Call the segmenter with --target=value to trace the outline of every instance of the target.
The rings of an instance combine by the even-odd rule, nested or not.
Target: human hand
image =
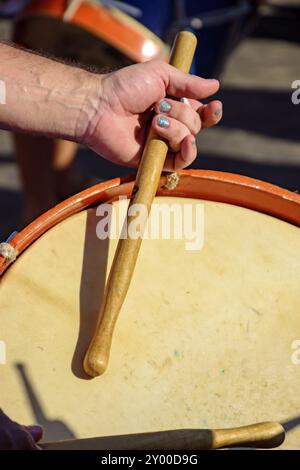
[[[0,409],[0,450],[38,450],[39,448],[37,442],[41,439],[43,432],[42,428],[38,425],[30,426],[23,426],[13,421]]]
[[[5,64],[5,68],[1,69],[0,80],[4,84],[5,100],[0,105],[0,128],[21,132],[76,141],[88,146],[107,159],[125,166],[137,166],[143,151],[148,123],[156,112],[151,124],[159,136],[167,141],[174,152],[167,156],[165,168],[173,171],[189,165],[196,158],[197,152],[194,138],[201,128],[212,126],[220,120],[222,113],[222,105],[218,100],[205,105],[198,101],[212,95],[219,89],[218,80],[207,80],[184,73],[161,61],[151,61],[127,67],[115,72],[104,75],[95,74],[79,68],[70,66],[0,43],[0,60]],[[189,99],[189,105],[173,99],[183,97]],[[163,102],[167,96],[172,97]]]
[[[137,166],[141,157],[146,135],[147,125],[154,111],[155,115],[152,119],[152,127],[159,136],[166,140],[173,151],[168,153],[165,169],[172,171],[183,168],[191,164],[197,155],[195,137],[201,129],[215,125],[222,118],[222,103],[215,100],[204,106],[199,100],[213,95],[219,88],[219,82],[215,80],[208,80],[184,73],[161,61],[150,61],[145,63],[133,65],[100,77],[101,88],[99,93],[99,80],[96,76],[99,97],[95,112],[88,124],[83,137],[81,141],[108,160],[124,166]],[[188,104],[173,98],[188,98]],[[95,99],[91,100],[95,107]]]

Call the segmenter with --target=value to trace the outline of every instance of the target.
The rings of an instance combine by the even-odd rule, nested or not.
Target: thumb
[[[198,100],[201,99],[206,98],[214,94],[218,91],[220,85],[218,80],[214,79],[206,79],[193,75],[187,74],[175,68],[168,64],[163,64],[167,71],[167,81],[166,86],[167,92],[170,96],[177,97],[183,97],[190,98]]]
[[[31,426],[26,426],[26,429],[30,434],[34,440],[36,442],[37,442],[42,438],[43,434],[43,429],[41,426],[37,425],[29,425]]]

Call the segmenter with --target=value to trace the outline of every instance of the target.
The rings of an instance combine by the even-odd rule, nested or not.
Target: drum
[[[1,247],[0,339],[6,346],[6,364],[0,365],[1,405],[6,413],[20,423],[40,422],[45,428],[45,440],[141,433],[183,428],[225,428],[263,421],[279,421],[286,424],[287,438],[282,448],[297,448],[300,443],[300,365],[295,347],[300,338],[300,196],[272,185],[237,175],[202,170],[184,170],[179,173],[179,181],[171,185],[162,177],[155,202],[158,206],[202,208],[204,241],[196,250],[187,249],[186,240],[177,237],[144,239],[130,288],[115,329],[109,366],[104,375],[91,380],[82,372],[83,357],[96,326],[96,315],[102,300],[104,287],[117,242],[114,237],[99,239],[99,223],[103,216],[103,203],[112,208],[110,230],[124,209],[133,186],[133,176],[101,183],[58,205],[39,218]]]
[[[84,64],[100,67],[107,66],[123,66],[133,62],[141,62],[152,59],[158,59],[167,60],[169,51],[166,45],[152,32],[133,18],[116,8],[106,7],[99,2],[73,0],[68,2],[64,0],[33,0],[18,18],[16,41],[29,47],[50,53],[54,56],[68,60],[77,60]]]

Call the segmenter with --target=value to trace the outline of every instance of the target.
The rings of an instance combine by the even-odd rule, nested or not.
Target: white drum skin
[[[85,210],[56,225],[30,246],[2,277],[0,303],[0,339],[6,343],[7,365],[0,365],[1,406],[14,420],[28,424],[36,421],[17,363],[21,364],[44,413],[45,440],[65,438],[69,431],[74,437],[92,437],[183,428],[219,428],[239,426],[262,421],[287,421],[298,416],[300,407],[300,366],[292,362],[292,343],[300,337],[300,241],[299,228],[270,216],[251,210],[223,203],[181,198],[157,197],[157,203],[204,204],[204,247],[198,251],[185,250],[186,240],[144,240],[130,289],[116,326],[108,370],[103,376],[90,380],[83,376],[82,360],[96,323],[96,316],[101,302],[105,281],[116,245],[116,240],[102,241],[96,237],[96,226],[99,220],[94,209]],[[283,448],[294,448],[300,445],[300,425],[288,432]],[[113,203],[116,211],[119,203]]]

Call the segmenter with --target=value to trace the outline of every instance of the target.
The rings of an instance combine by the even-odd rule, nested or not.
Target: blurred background
[[[153,57],[164,56],[168,53],[165,44],[170,44],[176,31],[184,28],[196,31],[199,43],[193,71],[207,77],[221,78],[222,88],[217,97],[224,103],[224,117],[217,127],[202,132],[198,139],[198,157],[193,167],[238,173],[270,182],[293,191],[300,191],[300,105],[292,104],[292,83],[300,78],[300,0],[239,1],[227,0],[182,0],[114,2],[110,1],[88,2],[93,8],[97,8],[102,23],[78,27],[79,10],[85,2],[60,0],[0,0],[0,40],[13,39],[22,45],[74,62],[82,62],[95,68],[121,66]],[[3,242],[12,231],[19,230],[39,213],[79,190],[103,180],[129,173],[130,169],[111,164],[84,148],[77,148],[63,143],[54,144],[49,141],[33,142],[21,136],[11,136],[8,132],[0,131],[0,238]],[[133,31],[143,38],[142,48],[128,44]],[[114,21],[124,29],[124,36],[118,32],[116,40],[112,36]],[[40,168],[33,168],[33,162],[42,162]],[[47,194],[42,194],[47,187]]]

